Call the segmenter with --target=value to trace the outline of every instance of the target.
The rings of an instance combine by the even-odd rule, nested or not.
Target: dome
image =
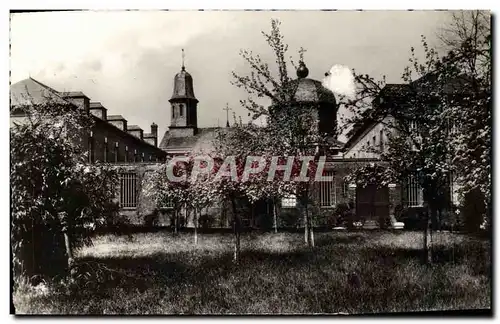
[[[287,100],[303,103],[310,103],[314,104],[319,103],[334,105],[336,105],[336,101],[334,93],[330,90],[324,87],[321,82],[313,79],[307,78],[309,71],[304,62],[301,61],[297,70],[297,79],[291,81],[286,89],[287,97],[292,97]]]
[[[193,79],[191,75],[186,71],[184,65],[180,72],[175,75],[174,80],[174,90],[170,101],[178,99],[190,99],[198,101],[194,94]]]

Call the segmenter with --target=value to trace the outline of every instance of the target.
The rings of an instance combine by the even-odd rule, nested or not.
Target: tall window
[[[380,130],[379,137],[379,145],[380,151],[384,152],[384,137],[383,130]]]
[[[325,181],[319,182],[319,202],[321,207],[326,207],[324,208],[333,207],[336,205],[336,200],[335,181],[335,177],[333,177],[332,181]],[[334,172],[332,171],[328,171],[323,175],[328,176],[334,176]]]
[[[409,124],[409,128],[410,132],[416,132],[417,128],[417,122],[415,120],[411,120]]]
[[[135,208],[137,205],[137,177],[136,173],[120,173],[120,197],[119,201],[120,203],[120,207],[125,208]]]
[[[416,175],[410,175],[407,180],[406,184],[405,185],[405,199],[408,206],[409,207],[415,207],[422,206],[423,204],[423,191],[418,181],[418,179]]]
[[[118,162],[118,155],[119,143],[117,142],[115,142],[114,153],[115,157],[114,155],[115,163]]]
[[[88,149],[89,153],[88,155],[89,163],[94,163],[95,161],[95,145],[94,140],[93,133],[91,130],[88,142]]]
[[[125,146],[125,153],[124,162],[128,162],[128,146]]]
[[[105,137],[104,140],[104,162],[108,162],[108,144],[107,137]]]
[[[184,105],[181,104],[179,107],[180,111],[180,114],[179,114],[181,118],[184,114]]]

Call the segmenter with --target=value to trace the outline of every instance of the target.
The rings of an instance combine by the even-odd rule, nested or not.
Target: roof
[[[142,132],[142,128],[137,125],[128,125],[127,128],[128,131],[133,130],[141,130]]]
[[[143,138],[152,138],[156,137],[154,134],[150,133],[144,133],[143,136]]]
[[[94,109],[98,108],[100,109],[104,109],[108,110],[100,103],[102,102],[90,102],[89,107],[91,108],[89,109]]]
[[[108,121],[113,120],[121,120],[126,121],[126,120],[123,116],[119,115],[108,115],[107,118]]]
[[[16,106],[28,105],[37,104],[44,104],[50,101],[60,104],[71,104],[70,102],[65,100],[61,96],[57,91],[34,79],[30,77],[28,78],[13,84],[10,87],[10,103],[11,109]]]
[[[83,92],[77,91],[72,91],[68,92],[60,92],[61,96],[66,97],[84,97],[88,98]]]
[[[185,69],[183,65],[181,72],[177,73],[174,78],[174,88],[172,96],[170,100],[183,99],[190,99],[198,101],[194,94],[193,79],[191,75],[187,71],[186,73]]]
[[[210,150],[213,146],[212,144],[216,137],[217,131],[222,129],[219,127],[210,127],[206,128],[198,128],[196,133],[194,136],[178,137],[171,137],[169,131],[167,130],[164,135],[160,143],[159,147],[162,149],[167,150],[171,149],[175,150],[179,149],[192,150],[198,149],[203,150]]]
[[[10,98],[11,102],[10,107],[11,110],[17,106],[39,104],[45,104],[51,100],[57,103],[72,105],[74,104],[62,98],[61,93],[42,83],[30,77],[26,79],[13,84],[10,87]],[[129,138],[139,142],[144,145],[154,148],[160,151],[160,149],[153,145],[124,131],[110,123],[97,117],[98,116],[91,115],[94,120],[102,125],[106,125],[107,127],[111,127],[118,132]],[[110,115],[107,120],[121,120],[126,121],[124,117],[120,115]],[[89,104],[93,108],[100,108],[105,109],[100,102],[93,102]],[[132,125],[130,127],[135,127],[142,130],[138,125]],[[76,92],[74,93],[83,94],[80,92]]]
[[[287,87],[289,87],[287,92],[292,93],[291,98],[286,98],[291,101],[295,101],[305,103],[327,103],[335,105],[336,101],[334,93],[330,90],[324,87],[320,81],[312,79],[306,78],[301,78],[290,81]]]

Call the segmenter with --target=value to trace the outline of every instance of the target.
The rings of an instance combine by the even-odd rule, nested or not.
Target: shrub
[[[88,114],[71,106],[49,103],[48,104],[28,106],[24,108],[28,122],[21,124],[15,124],[11,129],[11,161],[10,168],[11,190],[11,234],[14,274],[24,274],[29,277],[49,275],[53,276],[63,273],[68,261],[63,233],[67,233],[73,248],[91,243],[90,236],[96,229],[105,225],[116,214],[117,206],[113,201],[116,191],[116,172],[108,165],[89,165],[85,163],[85,154],[81,139],[92,125],[92,120]]]
[[[328,225],[331,227],[342,227],[351,228],[354,220],[353,210],[351,205],[347,203],[341,203],[336,206],[331,215],[328,219]]]

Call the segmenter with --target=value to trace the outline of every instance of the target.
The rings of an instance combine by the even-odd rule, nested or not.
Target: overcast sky
[[[408,54],[411,46],[419,47],[421,33],[426,35],[431,44],[437,44],[436,36],[450,15],[445,12],[423,11],[343,11],[339,12],[329,11],[197,11],[157,12],[151,11],[129,12],[120,11],[100,12],[80,12],[24,13],[11,15],[11,82],[17,82],[30,76],[60,91],[82,91],[93,101],[100,101],[108,110],[108,114],[121,114],[132,124],[139,124],[147,133],[153,120],[158,124],[161,138],[170,122],[170,106],[168,100],[172,94],[174,75],[181,70],[181,47],[186,51],[186,69],[194,78],[195,95],[198,99],[198,123],[200,127],[224,125],[227,117],[223,109],[227,103],[243,120],[247,120],[247,112],[239,106],[239,100],[245,98],[245,93],[231,85],[231,71],[248,72],[248,68],[239,54],[239,49],[250,49],[271,63],[275,61],[260,31],[270,29],[270,18],[279,18],[282,23],[281,29],[290,48],[289,53],[297,59],[297,51],[302,45],[306,50],[305,61],[310,71],[309,77],[320,80],[333,64],[341,64],[376,77],[386,74],[388,82],[400,82],[400,77],[408,61]]]

